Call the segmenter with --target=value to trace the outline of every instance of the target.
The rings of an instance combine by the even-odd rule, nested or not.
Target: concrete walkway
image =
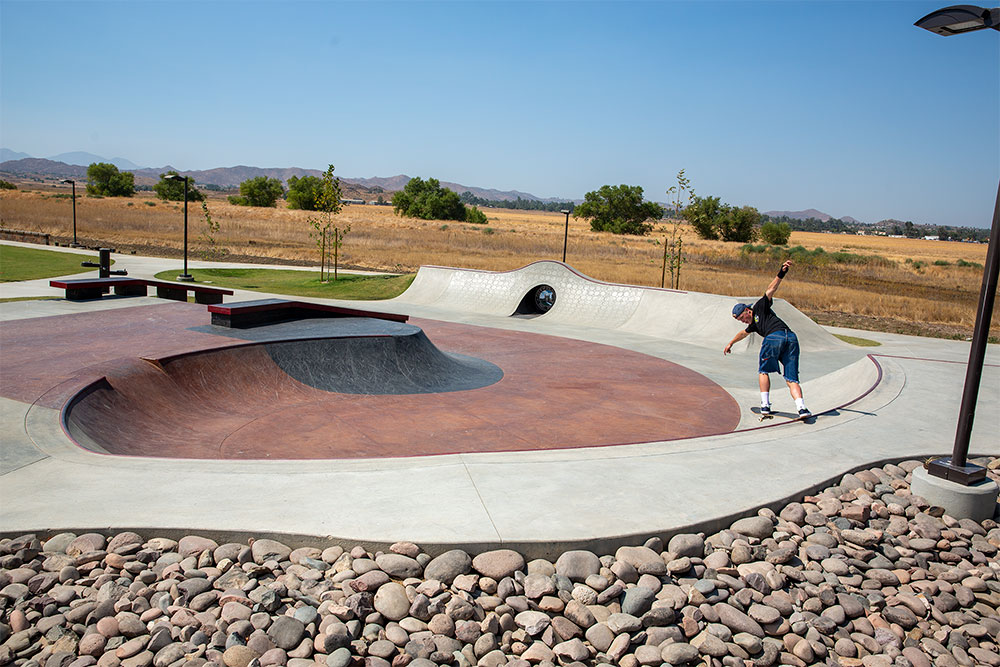
[[[432,552],[455,544],[474,551],[505,545],[532,556],[550,556],[579,545],[602,553],[618,545],[687,530],[714,530],[765,505],[775,506],[854,470],[883,461],[947,454],[951,452],[969,349],[969,343],[837,329],[883,343],[877,348],[840,348],[811,353],[804,375],[806,396],[815,412],[818,401],[840,406],[838,387],[849,387],[852,402],[818,418],[813,424],[785,423],[762,429],[748,420],[735,432],[719,436],[609,447],[504,453],[470,453],[422,457],[320,461],[231,461],[114,457],[83,450],[63,434],[58,409],[0,397],[0,534],[65,530],[137,528],[162,534],[199,534],[237,539],[246,535],[274,535],[294,544],[318,543],[328,539],[372,545],[410,539]],[[471,313],[399,301],[366,303],[365,307],[478,326],[527,331],[611,345],[679,363],[719,383],[743,406],[756,404],[754,349],[724,359],[720,350],[641,333],[589,325]],[[1000,350],[990,345],[977,408],[971,451],[982,454],[1000,454]],[[165,302],[152,298],[106,298],[98,302],[25,301],[0,304],[0,321]],[[181,266],[179,260],[115,257],[133,275],[144,276]],[[0,286],[0,296],[59,296],[46,280]],[[792,407],[786,391],[772,391],[777,409]],[[9,365],[2,356],[4,326],[0,323],[0,381]],[[228,299],[261,298],[260,293],[245,292]],[[560,397],[554,396],[550,408],[558,411]]]

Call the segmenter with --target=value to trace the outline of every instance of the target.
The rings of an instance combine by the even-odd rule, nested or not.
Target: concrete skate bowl
[[[63,428],[78,443],[90,449],[112,453],[184,457],[204,450],[205,443],[218,443],[219,458],[260,449],[260,442],[281,442],[290,431],[317,430],[320,437],[329,421],[327,399],[334,395],[346,398],[347,405],[371,396],[392,396],[469,391],[499,382],[503,371],[492,363],[462,355],[443,353],[418,328],[406,326],[404,333],[238,344],[158,359],[119,360],[105,369],[106,375],[77,393],[63,408]]]
[[[753,303],[759,296],[735,297],[612,283],[592,279],[561,262],[542,260],[512,271],[489,271],[422,265],[410,287],[393,301],[449,312],[488,315],[500,317],[531,316],[542,322],[614,329],[720,350],[738,329],[731,317],[732,306],[738,301]],[[774,299],[774,310],[797,334],[802,349],[809,352],[848,349],[849,345],[839,340],[784,300]],[[757,349],[757,341],[752,336],[733,348],[737,352]]]
[[[375,458],[605,446],[687,438],[731,432],[739,425],[740,408],[726,390],[695,371],[659,358],[611,346],[565,338],[429,321],[431,337],[449,351],[439,350],[419,328],[404,324],[416,334],[241,342],[159,358],[111,359],[86,369],[86,380],[62,407],[62,424],[68,436],[84,449],[112,455],[204,459],[326,459]]]

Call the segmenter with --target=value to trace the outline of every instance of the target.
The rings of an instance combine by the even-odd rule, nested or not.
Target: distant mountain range
[[[323,176],[321,170],[292,167],[288,168],[262,168],[243,165],[205,170],[180,171],[169,165],[158,168],[140,167],[123,158],[108,159],[94,154],[79,152],[66,153],[48,158],[36,158],[4,148],[0,148],[0,172],[17,176],[41,178],[49,177],[82,179],[86,178],[86,167],[95,162],[110,162],[122,170],[130,171],[135,174],[137,184],[148,185],[158,182],[160,174],[172,169],[190,177],[199,185],[213,185],[222,188],[236,188],[245,180],[262,176],[279,179],[285,184],[290,177]],[[441,181],[441,185],[458,193],[468,192],[477,197],[490,200],[511,201],[521,199],[545,202],[567,201],[560,198],[545,198],[521,191],[504,191]],[[407,174],[388,177],[358,178],[341,177],[341,181],[376,191],[392,192],[402,190],[411,178]]]
[[[835,217],[815,209],[808,209],[803,211],[767,211],[762,214],[775,218],[786,217],[797,220],[803,220],[813,218],[826,222]],[[865,224],[849,216],[843,216],[838,218],[844,222],[852,224]]]
[[[86,167],[95,162],[105,162],[114,164],[121,170],[131,170],[141,169],[138,165],[124,158],[106,158],[90,153],[77,151],[50,156],[44,159],[56,162]],[[34,159],[31,155],[0,147],[0,163],[25,159]]]
[[[151,185],[158,182],[160,174],[175,168],[168,165],[160,168],[139,167],[125,158],[106,158],[86,152],[69,152],[45,158],[37,158],[5,148],[0,148],[0,173],[32,178],[85,179],[87,166],[95,162],[108,162],[135,174],[137,185]],[[262,176],[280,179],[284,184],[293,176],[322,176],[321,170],[298,168],[263,168],[239,165],[205,170],[177,171],[192,178],[196,184],[236,189],[245,180]],[[468,192],[481,199],[497,201],[512,201],[519,199],[546,202],[559,202],[567,200],[558,198],[544,198],[525,192],[515,190],[503,191],[442,181],[441,185],[458,193]],[[402,190],[411,178],[403,174],[389,177],[355,178],[341,177],[341,181],[375,192],[383,191],[389,193]],[[834,217],[815,208],[802,211],[767,211],[764,215],[802,220],[812,218],[825,222]],[[853,224],[864,224],[849,216],[841,216],[840,220]],[[579,203],[582,199],[570,200]]]

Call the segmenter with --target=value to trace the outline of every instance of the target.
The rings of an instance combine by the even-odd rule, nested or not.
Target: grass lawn
[[[15,246],[0,245],[0,282],[9,282],[31,280],[86,272],[94,269],[81,267],[81,261],[97,261],[95,254],[68,253]]]
[[[879,342],[868,339],[846,335],[838,334],[832,334],[843,341],[856,346],[870,347],[882,345]]]
[[[415,274],[397,275],[370,275],[340,274],[339,280],[320,283],[318,271],[283,270],[277,269],[249,269],[227,268],[223,269],[191,269],[190,273],[198,283],[222,287],[298,296],[359,300],[379,300],[392,298],[402,293],[413,281]],[[156,277],[165,280],[176,280],[177,270],[160,272]]]

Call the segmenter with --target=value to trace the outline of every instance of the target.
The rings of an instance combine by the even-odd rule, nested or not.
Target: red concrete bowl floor
[[[610,346],[545,335],[426,320],[412,320],[440,350],[490,361],[504,371],[501,381],[476,389],[440,393],[373,395],[325,392],[283,375],[266,353],[240,339],[189,330],[210,323],[204,306],[180,303],[127,308],[0,323],[0,396],[61,410],[88,385],[107,394],[85,417],[85,436],[70,428],[84,445],[89,438],[113,455],[216,459],[324,459],[390,457],[473,452],[516,451],[614,445],[686,438],[734,431],[740,421],[739,405],[723,388],[694,371],[658,358]],[[268,381],[226,383],[226,373],[234,359]],[[172,369],[173,361],[157,362],[177,355],[191,355],[187,371]],[[222,346],[232,348],[196,355],[192,353]]]

